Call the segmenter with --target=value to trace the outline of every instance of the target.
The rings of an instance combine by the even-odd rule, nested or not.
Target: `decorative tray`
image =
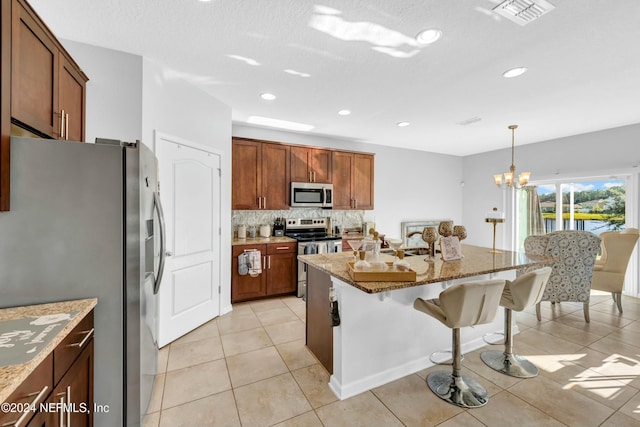
[[[393,262],[385,262],[389,267],[389,269],[385,271],[356,271],[354,268],[354,262],[347,262],[349,274],[354,281],[376,282],[377,281],[399,282],[412,281],[416,281],[416,272],[410,268],[404,268],[398,269],[393,266]]]

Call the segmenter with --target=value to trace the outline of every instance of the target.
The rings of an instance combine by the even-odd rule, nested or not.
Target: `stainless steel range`
[[[299,219],[286,219],[286,225],[285,236],[296,239],[298,243],[297,254],[308,254],[331,253],[342,252],[342,240],[340,236],[327,235],[327,222],[326,218],[301,218]],[[307,265],[298,260],[298,279],[297,296],[306,299],[307,274]]]

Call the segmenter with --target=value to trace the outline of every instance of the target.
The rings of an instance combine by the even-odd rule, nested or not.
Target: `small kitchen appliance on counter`
[[[342,252],[342,241],[341,237],[328,235],[327,230],[327,218],[302,218],[300,219],[286,219],[286,227],[285,236],[296,239],[298,243],[298,248],[297,252],[299,255],[304,254],[334,253]],[[307,274],[307,265],[298,260],[298,281],[297,296],[306,299]]]

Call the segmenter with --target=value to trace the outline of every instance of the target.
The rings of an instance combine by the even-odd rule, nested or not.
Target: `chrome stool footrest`
[[[535,365],[525,358],[521,356],[513,354],[508,354],[501,351],[492,350],[481,353],[481,358],[486,365],[495,370],[514,377],[521,378],[530,378],[538,376],[539,370]]]
[[[440,351],[438,351],[432,352],[429,356],[429,361],[435,365],[441,365],[452,366],[453,364],[452,351],[450,350],[444,350]],[[436,360],[438,359],[442,360],[443,359],[436,356],[441,355],[451,355],[446,359],[443,360],[445,361],[440,361]],[[464,361],[464,355],[461,355],[461,357],[460,361]],[[448,362],[447,361],[447,360],[452,360]]]
[[[491,345],[504,345],[505,338],[505,334],[502,332],[489,332],[484,334],[482,338],[485,343]],[[500,341],[492,340],[491,337],[494,336],[500,337],[499,340]]]
[[[465,375],[454,377],[451,372],[445,371],[437,371],[428,375],[426,380],[429,387],[437,396],[446,401],[461,407],[472,408],[483,406],[488,402],[488,392],[477,381],[472,378]]]

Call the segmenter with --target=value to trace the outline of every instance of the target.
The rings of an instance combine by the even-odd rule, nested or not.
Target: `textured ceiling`
[[[313,133],[373,143],[463,156],[511,146],[509,124],[518,124],[515,145],[519,145],[640,122],[640,0],[550,0],[557,8],[527,26],[520,26],[491,12],[498,2],[491,0],[317,0],[214,0],[208,3],[195,0],[28,0],[58,37],[142,55],[162,63],[231,107],[234,122],[243,123],[250,116],[263,116],[314,125]],[[412,38],[424,28],[439,28],[444,34],[436,44],[419,47]],[[506,79],[500,74],[515,66],[526,66],[529,71],[518,78]],[[276,101],[263,101],[259,96],[263,92],[275,93]],[[336,115],[341,108],[353,111],[349,117]],[[399,121],[410,121],[410,127],[396,127]],[[465,125],[458,124],[476,118],[481,120]]]

